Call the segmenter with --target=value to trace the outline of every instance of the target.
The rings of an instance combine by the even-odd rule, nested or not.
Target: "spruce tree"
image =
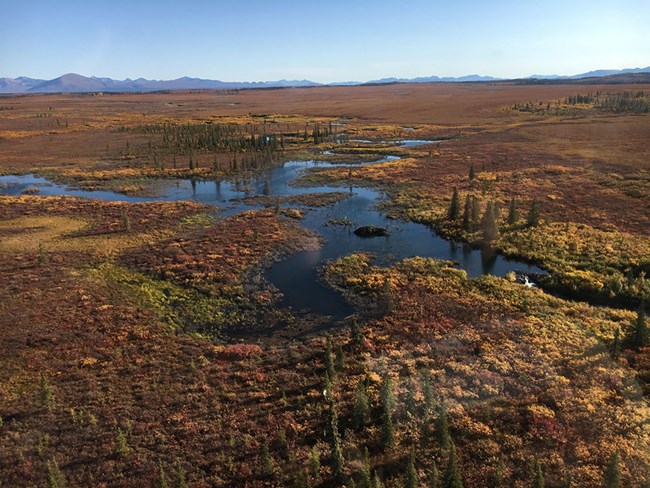
[[[495,202],[497,201],[493,202],[493,210],[495,218],[495,220],[498,222],[500,220],[501,216],[501,208],[499,202]]]
[[[320,454],[317,446],[315,444],[311,450],[309,460],[309,467],[310,475],[315,479],[319,478],[321,465],[320,462]]]
[[[311,488],[311,484],[307,473],[304,469],[299,469],[294,482],[294,488]]]
[[[128,440],[127,435],[122,429],[118,427],[116,434],[116,453],[121,457],[125,457],[131,452],[131,448],[128,444]]]
[[[343,349],[341,345],[338,345],[336,349],[335,364],[335,369],[338,371],[343,371],[345,367],[345,355]]]
[[[42,242],[39,242],[37,250],[38,250],[38,260],[39,264],[44,265],[49,263],[49,258],[44,246]]]
[[[537,201],[533,200],[532,204],[527,217],[527,226],[532,227],[539,225],[539,206]]]
[[[621,353],[621,344],[620,331],[620,327],[617,327],[612,345],[611,344],[610,355],[613,360],[619,360]]]
[[[537,457],[535,457],[532,463],[531,468],[531,488],[544,488],[545,482],[542,467]]]
[[[440,486],[439,471],[435,461],[432,461],[431,471],[429,475],[429,488],[440,488]]]
[[[290,455],[290,451],[288,443],[286,436],[286,432],[284,429],[280,429],[278,433],[277,445],[280,456],[284,459],[289,459]]]
[[[439,409],[438,416],[436,420],[436,435],[438,443],[441,449],[446,449],[450,446],[451,442],[451,437],[449,432],[449,428],[447,411],[446,406],[442,399]]]
[[[516,225],[519,220],[519,215],[518,211],[516,207],[516,203],[515,198],[512,198],[509,205],[508,222],[510,226]]]
[[[394,446],[395,438],[392,412],[395,407],[395,401],[392,390],[392,381],[389,373],[386,373],[381,387],[382,419],[382,441],[385,448],[391,448]]]
[[[369,421],[370,413],[370,405],[366,390],[365,384],[363,380],[360,380],[357,389],[355,404],[354,403],[352,419],[354,427],[358,430],[362,431]]]
[[[380,391],[380,395],[382,404],[382,408],[392,411],[396,406],[394,394],[392,388],[392,379],[389,373],[387,372],[383,379]]]
[[[605,488],[620,488],[621,486],[620,456],[618,451],[615,451],[611,456],[606,468],[605,475]]]
[[[502,459],[501,460],[500,458],[495,470],[494,480],[493,484],[494,488],[502,488],[505,486],[504,475],[504,467]]]
[[[367,447],[364,447],[364,452],[363,467],[361,473],[360,479],[358,484],[358,488],[373,488],[373,484],[372,482],[369,455]]]
[[[372,488],[384,488],[385,485],[384,484],[380,478],[377,472],[375,470],[373,477],[372,484]]]
[[[351,337],[352,341],[355,346],[361,346],[365,338],[362,331],[360,326],[357,321],[353,319],[350,324],[351,333]]]
[[[405,404],[407,414],[411,416],[411,417],[415,417],[417,413],[417,404],[415,396],[416,395],[415,384],[410,376],[407,380],[407,394]]]
[[[385,449],[389,449],[395,446],[395,436],[393,419],[392,415],[392,411],[384,407],[382,417],[382,442]]]
[[[269,477],[273,476],[275,469],[275,464],[273,459],[270,453],[268,441],[264,441],[262,448],[261,457],[261,463],[262,473],[265,477]]]
[[[121,216],[122,226],[125,232],[131,232],[131,228],[132,230],[130,219],[126,209],[122,209]]]
[[[472,162],[470,167],[469,174],[469,180],[473,180],[475,177],[475,171],[473,162]]]
[[[468,194],[465,201],[463,216],[462,221],[462,229],[469,232],[473,232],[472,217],[472,196]]]
[[[456,188],[454,189],[452,197],[448,211],[447,220],[454,221],[458,219],[460,215],[460,200],[458,192]]]
[[[406,475],[406,479],[405,488],[418,488],[418,478],[417,471],[415,467],[415,453],[414,449],[411,449],[409,456]]]
[[[483,235],[484,240],[489,242],[497,239],[499,235],[498,223],[494,211],[494,205],[492,202],[488,202],[481,224],[481,228]]]
[[[630,348],[637,349],[644,347],[650,346],[650,333],[647,326],[646,321],[645,307],[642,301],[637,313],[637,317],[627,337],[626,343]]]
[[[50,409],[54,403],[54,395],[51,386],[50,386],[46,376],[41,372],[40,383],[40,396],[42,404]]]
[[[473,195],[472,200],[471,218],[473,229],[476,229],[480,222],[480,202],[478,198],[474,196]]]
[[[457,461],[456,449],[454,444],[452,441],[450,445],[450,450],[448,463],[443,478],[441,488],[463,488],[463,485]]]
[[[324,388],[324,396],[331,398],[332,394],[332,385],[330,376],[328,372],[326,370],[325,374],[325,378],[324,385],[323,390]]]
[[[333,471],[336,479],[341,483],[344,479],[344,465],[345,463],[342,450],[338,424],[338,418],[332,397],[330,397],[329,410],[330,410],[329,429],[329,437],[333,467]]]
[[[169,488],[169,484],[167,476],[165,472],[163,462],[159,460],[159,467],[158,484],[158,488]]]
[[[64,477],[59,468],[57,461],[53,457],[53,459],[47,461],[47,479],[49,488],[63,488],[67,485]]]
[[[188,488],[188,484],[186,480],[186,473],[182,465],[179,460],[176,460],[175,472],[176,476],[176,488]]]
[[[434,404],[434,399],[433,390],[431,384],[431,379],[429,373],[425,372],[423,375],[422,380],[423,385],[422,390],[424,401],[424,414],[425,420],[428,420],[432,409]]]

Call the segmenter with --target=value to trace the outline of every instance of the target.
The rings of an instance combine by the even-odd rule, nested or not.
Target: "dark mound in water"
[[[370,225],[364,226],[358,228],[354,230],[354,234],[360,237],[369,238],[374,237],[389,236],[390,232],[386,228]]]

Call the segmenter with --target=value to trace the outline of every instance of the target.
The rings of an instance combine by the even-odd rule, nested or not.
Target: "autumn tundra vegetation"
[[[650,150],[649,87],[625,85],[523,85],[503,84],[431,84],[265,90],[172,92],[145,94],[3,96],[0,106],[0,216],[0,365],[0,486],[154,486],[439,487],[650,487],[650,334],[646,315],[650,301]],[[345,192],[244,197],[250,208],[239,212],[193,200],[167,201],[158,197],[178,181],[225,181],[244,189],[287,162],[306,159],[335,163],[301,173],[297,186],[373,187],[386,194],[380,209],[395,220],[422,223],[451,243],[536,264],[546,272],[523,279],[518,275],[471,277],[454,262],[416,256],[387,264],[372,252],[359,252],[328,261],[319,270],[320,280],[350,303],[355,313],[341,320],[289,308],[263,272],[275,261],[322,246],[322,235],[300,224],[315,208],[333,208],[348,197]],[[116,201],[39,194],[44,187],[33,186],[9,197],[11,176],[31,173],[77,189],[113,191],[125,197]],[[432,142],[410,146],[397,143],[408,138]],[[342,214],[331,225],[350,225]]]

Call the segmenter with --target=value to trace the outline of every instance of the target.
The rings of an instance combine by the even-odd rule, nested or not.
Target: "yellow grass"
[[[45,252],[89,252],[104,257],[112,256],[126,249],[149,243],[161,238],[167,237],[172,234],[160,232],[156,235],[132,233],[118,233],[87,236],[72,236],[90,225],[85,219],[60,216],[38,216],[34,217],[23,217],[4,221],[0,221],[0,235],[4,235],[0,242],[0,252],[13,253],[36,252],[41,245]]]

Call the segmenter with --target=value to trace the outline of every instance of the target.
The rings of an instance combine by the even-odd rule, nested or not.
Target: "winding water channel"
[[[311,168],[360,166],[399,159],[391,155],[378,160],[352,164],[337,164],[313,161],[291,161],[257,178],[241,183],[226,181],[166,180],[154,181],[163,191],[156,197],[129,196],[111,191],[88,191],[54,183],[44,178],[32,175],[0,176],[0,194],[18,196],[25,192],[38,190],[38,195],[46,196],[63,195],[114,201],[140,202],[190,200],[215,205],[221,208],[220,215],[225,216],[260,207],[242,202],[241,198],[256,196],[287,196],[326,192],[347,192],[350,196],[332,205],[318,208],[305,207],[308,211],[300,224],[323,235],[325,242],[319,250],[298,253],[272,265],[265,276],[284,296],[282,304],[298,312],[308,312],[331,316],[338,320],[353,312],[341,296],[322,284],[318,277],[318,269],[328,260],[356,252],[370,252],[377,256],[377,264],[386,265],[408,257],[419,256],[453,260],[472,277],[488,274],[503,276],[512,271],[543,273],[541,269],[521,261],[507,259],[499,255],[489,255],[475,249],[448,241],[438,236],[424,225],[393,220],[377,209],[377,203],[386,196],[382,192],[362,187],[299,187],[292,184],[301,173]],[[391,234],[386,237],[364,238],[355,235],[352,230],[362,225],[373,225],[387,228]],[[397,141],[395,145],[410,146],[430,143],[432,141]],[[349,220],[353,225],[330,225],[335,220]]]

